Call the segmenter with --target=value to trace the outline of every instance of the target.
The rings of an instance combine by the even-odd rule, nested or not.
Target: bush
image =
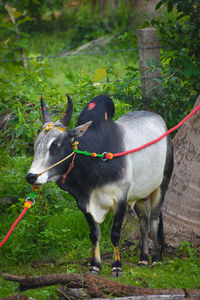
[[[160,81],[163,88],[163,100],[155,99],[153,106],[156,111],[161,112],[168,121],[170,127],[174,125],[189,113],[196,99],[200,92],[200,85],[199,81],[200,69],[200,34],[199,30],[200,22],[200,3],[194,0],[189,2],[180,0],[161,0],[157,5],[157,10],[161,5],[166,5],[169,13],[171,13],[174,8],[175,14],[175,18],[170,18],[165,21],[158,21],[153,20],[151,24],[156,27],[159,32],[162,50],[162,66],[152,65],[152,69],[159,68],[162,74],[162,78]]]

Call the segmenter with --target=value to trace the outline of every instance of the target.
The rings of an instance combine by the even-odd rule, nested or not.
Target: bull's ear
[[[43,121],[45,123],[51,122],[51,120],[45,104],[42,95],[41,98],[41,107],[42,111]]]
[[[73,111],[73,103],[69,95],[66,92],[66,95],[68,99],[68,104],[67,109],[64,114],[63,118],[59,121],[63,126],[67,126],[69,123],[71,119]]]
[[[90,121],[88,122],[83,124],[77,127],[70,131],[70,133],[71,137],[75,138],[80,137],[86,132],[88,128],[92,123],[92,121]]]

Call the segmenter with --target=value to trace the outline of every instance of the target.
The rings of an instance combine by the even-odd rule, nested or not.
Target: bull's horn
[[[66,92],[66,95],[68,99],[68,103],[67,110],[65,112],[63,117],[60,121],[61,124],[65,126],[67,126],[69,123],[71,119],[73,111],[73,103],[69,95]]]
[[[41,96],[41,106],[43,119],[44,123],[52,122],[51,121],[51,120],[45,104],[43,98],[43,96]]]

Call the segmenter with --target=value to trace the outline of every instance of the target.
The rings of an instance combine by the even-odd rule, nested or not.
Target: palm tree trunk
[[[163,210],[164,222],[166,236],[166,241],[169,246],[177,247],[181,241],[186,241],[191,243],[195,247],[200,246],[200,111],[196,111],[198,112],[188,120],[179,130],[174,139],[175,164],[172,176],[167,193],[166,193]],[[200,104],[200,96],[199,96],[194,106],[195,107]]]

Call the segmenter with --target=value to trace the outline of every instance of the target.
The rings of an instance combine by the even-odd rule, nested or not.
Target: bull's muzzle
[[[36,174],[28,173],[27,177],[26,178],[27,182],[31,184],[34,184],[36,182],[37,176]]]

